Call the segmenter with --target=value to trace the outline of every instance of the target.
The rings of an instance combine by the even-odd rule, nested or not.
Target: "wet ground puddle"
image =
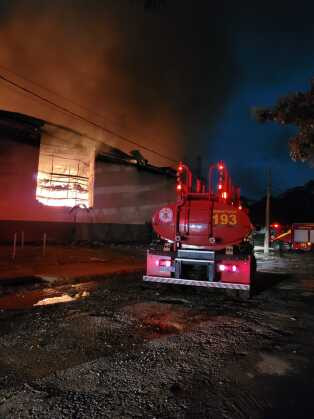
[[[5,310],[28,309],[33,307],[61,303],[66,303],[78,300],[89,296],[91,291],[92,291],[98,287],[100,281],[92,280],[94,281],[85,281],[73,284],[67,284],[53,288],[50,284],[40,278],[41,277],[24,277],[11,279],[7,281],[3,280],[0,284],[0,309]]]

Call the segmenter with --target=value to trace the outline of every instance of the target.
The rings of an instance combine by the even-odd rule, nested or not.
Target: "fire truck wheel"
[[[235,298],[235,290],[227,289],[225,291],[224,289],[226,296],[227,294],[227,297],[231,298]]]
[[[251,298],[250,291],[242,290],[233,290],[227,289],[226,291],[226,295],[230,298],[240,301],[246,301],[250,299]]]
[[[255,281],[257,266],[256,258],[253,254],[251,258],[250,276],[250,281],[251,287],[254,287],[255,285]]]
[[[237,290],[237,299],[241,301],[245,301],[249,300],[251,296],[250,295],[250,291],[247,291]]]

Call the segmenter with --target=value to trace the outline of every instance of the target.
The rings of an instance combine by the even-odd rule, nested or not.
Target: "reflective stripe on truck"
[[[147,275],[143,276],[143,280],[147,282],[153,282],[166,283],[182,285],[189,285],[205,287],[212,288],[222,288],[226,289],[245,290],[250,291],[250,285],[243,284],[229,283],[218,282],[210,281],[203,281],[191,280],[174,278],[170,278],[155,276],[151,276]]]

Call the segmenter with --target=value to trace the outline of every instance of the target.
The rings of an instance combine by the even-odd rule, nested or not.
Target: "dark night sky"
[[[213,133],[214,140],[210,143],[210,153],[216,158],[223,155],[228,162],[235,179],[242,185],[243,193],[254,198],[265,191],[265,172],[269,166],[272,170],[274,193],[279,193],[287,188],[302,184],[314,177],[314,169],[303,163],[295,163],[289,158],[287,140],[295,133],[295,128],[279,126],[275,124],[259,124],[252,118],[250,110],[255,106],[266,106],[274,104],[278,98],[292,92],[308,89],[310,80],[314,77],[314,26],[311,18],[314,12],[314,3],[302,1],[302,7],[298,8],[297,2],[280,2],[264,2],[254,8],[251,3],[251,9],[242,9],[233,23],[234,43],[233,49],[238,77],[235,88]]]
[[[114,126],[139,141],[149,145],[175,158],[185,154],[194,163],[198,154],[203,157],[203,163],[224,158],[231,170],[231,174],[246,196],[257,197],[264,193],[266,168],[272,167],[275,194],[314,178],[314,169],[290,160],[288,152],[288,139],[294,132],[293,128],[277,126],[273,124],[260,125],[251,117],[251,107],[273,105],[278,97],[294,91],[307,89],[310,80],[314,75],[314,3],[305,1],[299,2],[285,0],[255,2],[166,0],[160,10],[144,10],[144,0],[90,0],[44,1],[34,0],[8,1],[0,0],[0,63],[31,79],[91,108],[110,115],[107,121],[114,121]]]

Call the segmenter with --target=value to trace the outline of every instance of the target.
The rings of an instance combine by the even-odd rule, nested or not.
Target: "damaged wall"
[[[166,205],[175,199],[175,178],[165,174],[151,172],[143,168],[132,165],[106,162],[97,159],[95,167],[94,207],[88,211],[83,209],[77,209],[77,219],[76,234],[78,240],[84,240],[88,237],[93,237],[97,240],[103,241],[120,240],[128,238],[132,241],[150,240],[150,229],[147,224],[150,223],[154,210],[160,206]]]
[[[155,208],[173,200],[175,196],[175,178],[162,171],[150,171],[125,162],[121,164],[106,161],[96,160],[94,169],[94,160],[91,156],[95,150],[94,146],[74,133],[60,127],[55,128],[58,132],[54,131],[52,125],[42,126],[44,151],[53,151],[51,139],[57,137],[55,147],[61,141],[62,156],[66,155],[64,148],[67,148],[72,157],[83,157],[75,154],[75,150],[84,149],[86,161],[92,162],[90,168],[91,172],[90,181],[91,195],[93,199],[93,207],[89,209],[60,206],[50,206],[44,205],[36,199],[37,177],[38,165],[40,161],[40,139],[31,139],[26,135],[19,135],[21,131],[15,127],[8,130],[3,129],[0,115],[0,186],[2,193],[0,204],[0,241],[12,241],[14,232],[20,233],[24,231],[26,241],[40,241],[45,231],[49,240],[62,242],[77,240],[126,241],[148,240],[150,235],[147,225]]]
[[[36,196],[38,201],[45,205],[72,207],[79,205],[89,207],[93,207],[94,166],[96,143],[83,136],[80,136],[78,133],[46,123],[42,131],[37,179],[37,187]]]

